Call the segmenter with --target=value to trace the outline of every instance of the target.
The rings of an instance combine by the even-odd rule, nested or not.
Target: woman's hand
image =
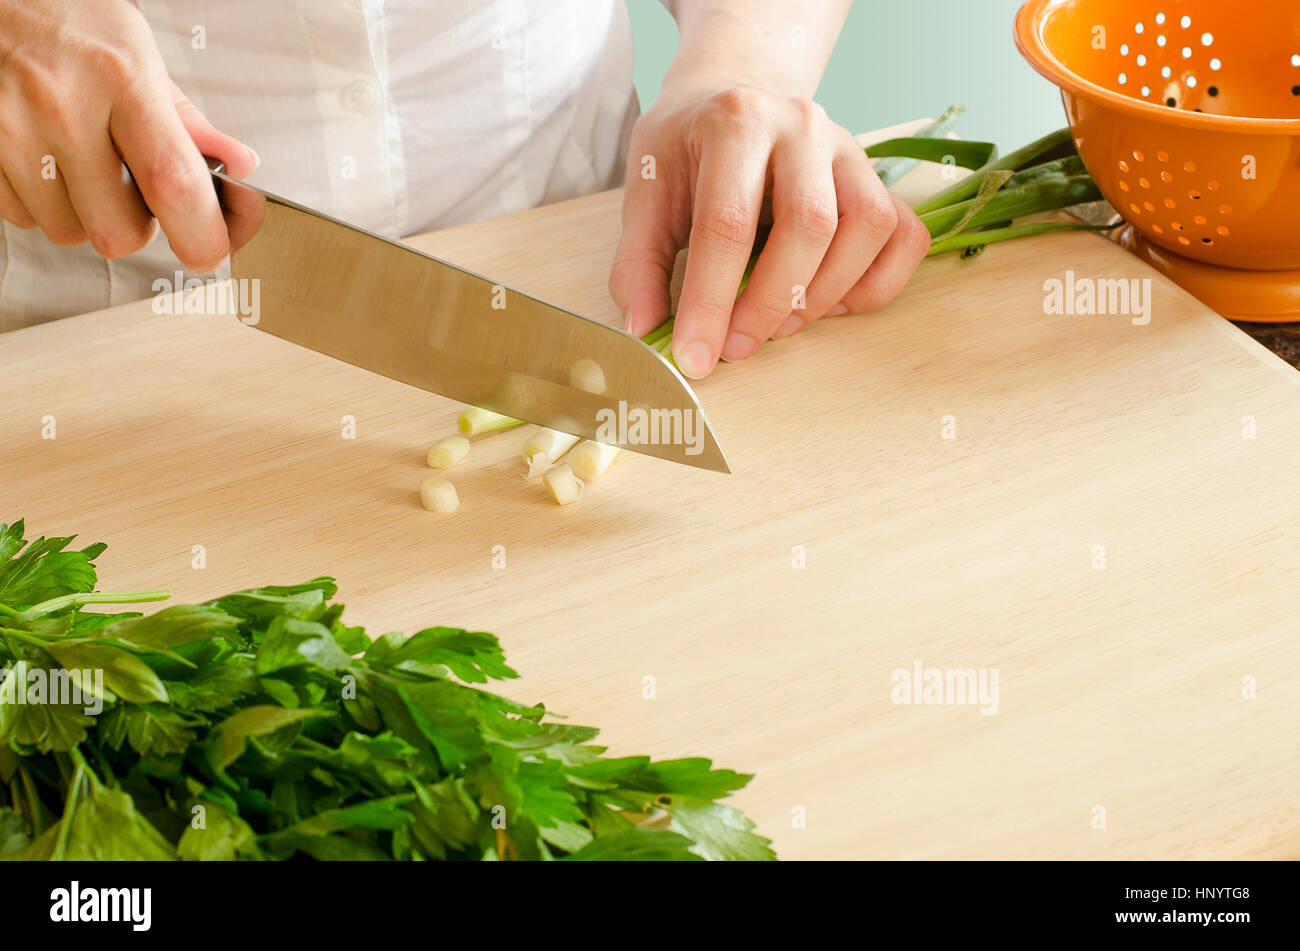
[[[231,174],[242,178],[257,165],[253,150],[213,128],[171,82],[144,17],[126,0],[0,0],[0,216],[21,228],[39,227],[56,245],[73,246],[89,241],[101,256],[118,259],[147,246],[160,223],[177,257],[187,268],[204,274],[215,270],[229,253],[229,238],[203,154],[224,160]]]
[[[669,284],[677,251],[688,244],[690,248],[674,333],[673,356],[683,374],[695,378],[706,376],[719,360],[742,361],[768,339],[789,336],[820,317],[867,311],[887,303],[902,289],[930,247],[930,234],[908,206],[885,190],[857,141],[811,100],[776,95],[751,86],[666,88],[635,128],[630,146],[621,236],[609,284],[629,332],[641,337],[670,314]],[[772,222],[770,235],[744,291],[736,298],[768,197]]]

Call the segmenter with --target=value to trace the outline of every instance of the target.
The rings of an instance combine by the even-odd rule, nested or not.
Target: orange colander
[[[1128,222],[1119,241],[1225,316],[1248,321],[1300,320],[1300,2],[1296,0],[1249,0],[1246,4],[1211,0],[1029,0],[1016,17],[1016,42],[1022,53],[1036,70],[1060,87],[1077,150],[1100,190]]]

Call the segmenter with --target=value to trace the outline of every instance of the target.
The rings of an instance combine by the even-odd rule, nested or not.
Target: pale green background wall
[[[836,121],[857,133],[923,116],[936,116],[949,104],[962,103],[970,107],[956,131],[964,137],[994,140],[1004,153],[1066,123],[1057,90],[1025,64],[1012,40],[1012,22],[1021,0],[856,0],[816,98]],[[652,104],[677,44],[676,26],[658,0],[627,0],[635,37],[635,77],[643,108]]]

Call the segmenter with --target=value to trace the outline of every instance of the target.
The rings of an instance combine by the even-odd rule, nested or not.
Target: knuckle
[[[792,100],[794,110],[802,126],[806,128],[816,127],[828,120],[828,116],[823,106],[812,99],[800,98]]]
[[[742,86],[735,86],[714,94],[707,102],[716,114],[723,117],[747,117],[753,115],[757,110],[758,104],[756,91]]]
[[[618,255],[611,266],[608,283],[608,288],[612,296],[617,299],[630,284],[637,273],[637,265],[634,259],[630,257]]]
[[[105,44],[97,44],[83,52],[83,61],[92,74],[98,79],[105,81],[114,88],[131,83],[141,72],[141,67],[137,57],[128,49],[120,46]]]
[[[820,194],[806,193],[794,196],[790,202],[789,217],[790,225],[801,239],[815,243],[828,243],[836,231],[839,219],[834,199]]]
[[[679,308],[679,310],[686,310],[696,318],[702,318],[707,324],[724,324],[729,321],[734,309],[734,300],[729,298],[710,294],[699,296],[686,308]]]
[[[697,225],[706,238],[728,250],[747,248],[752,244],[755,228],[753,217],[743,205],[732,200],[718,204],[706,211]]]
[[[872,238],[882,244],[895,233],[899,226],[899,213],[888,193],[882,187],[878,193],[867,194],[864,199],[861,212],[865,227]]]
[[[199,165],[183,155],[172,152],[153,162],[146,171],[145,180],[148,192],[164,206],[192,206],[200,188],[209,187],[206,172],[201,172]]]
[[[696,130],[697,136],[701,132],[745,140],[760,137],[765,106],[763,99],[757,91],[743,87],[734,87],[715,94],[708,99],[698,115],[703,127]]]
[[[771,328],[768,332],[768,336],[792,313],[790,296],[766,296],[754,299],[750,304],[751,312],[757,323],[762,327]]]
[[[107,259],[116,259],[126,257],[139,251],[149,244],[153,236],[153,222],[140,220],[131,222],[121,226],[101,229],[91,234],[91,244],[99,255]]]

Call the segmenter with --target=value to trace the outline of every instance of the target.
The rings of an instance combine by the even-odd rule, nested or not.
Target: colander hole
[[[1144,202],[1144,208],[1149,212],[1155,212],[1155,207],[1153,203],[1149,202]]]
[[[1118,76],[1118,81],[1121,86],[1127,84],[1128,78],[1125,73],[1120,73]]]
[[[1212,192],[1218,191],[1221,186],[1220,182],[1216,180],[1213,180],[1209,182],[1208,181],[1207,186],[1208,190]]]
[[[1130,191],[1130,187],[1126,181],[1122,181],[1118,182],[1120,190],[1126,192]]]
[[[1163,163],[1169,161],[1169,156],[1167,152],[1162,150],[1157,152],[1157,159]]]
[[[1166,101],[1166,105],[1169,107],[1176,107],[1177,103],[1176,99],[1170,96]]]
[[[1160,48],[1166,46],[1167,42],[1167,37],[1162,34],[1157,36],[1157,44]]]
[[[1192,50],[1190,46],[1185,46],[1182,50],[1182,56],[1185,58],[1191,58],[1192,54]]]
[[[1296,54],[1293,54],[1291,58],[1291,64],[1296,67],[1300,67],[1300,53]]]
[[[1180,19],[1180,24],[1184,29],[1189,28],[1191,24],[1191,20],[1190,16],[1185,15]]]
[[[1167,183],[1171,183],[1173,179],[1172,175],[1166,171],[1162,171],[1160,175],[1161,180]]]
[[[1203,237],[1201,240],[1203,244],[1208,245],[1213,245],[1214,243],[1213,239],[1209,237]]]
[[[1179,243],[1185,246],[1190,245],[1190,240],[1185,237],[1179,236],[1178,239]]]
[[[1194,200],[1199,200],[1202,198],[1202,194],[1197,190],[1193,189],[1188,192],[1188,197]]]
[[[1130,171],[1130,167],[1126,160],[1120,160],[1118,164],[1121,171],[1126,173]]]
[[[1172,70],[1170,66],[1166,66],[1161,69],[1161,74],[1163,78],[1170,78],[1172,75]]]
[[[1135,150],[1132,154],[1134,159],[1138,162],[1144,162],[1144,155],[1141,151]]]
[[[1164,203],[1167,208],[1172,209],[1176,208],[1176,202],[1171,198],[1165,198]]]
[[[1176,221],[1171,222],[1171,227],[1176,231],[1181,231],[1182,227],[1181,223]]]
[[[1189,161],[1184,164],[1184,171],[1189,173],[1193,173],[1198,169],[1194,162]]]
[[[1208,32],[1202,34],[1201,39],[1202,45],[1208,47],[1212,45],[1214,39],[1212,34]]]
[[[1198,215],[1194,217],[1195,223],[1203,226],[1207,224],[1207,220],[1204,216]]]
[[[1166,18],[1164,12],[1160,12],[1155,16],[1155,21],[1158,25],[1162,25],[1166,22]]]
[[[1130,206],[1131,210],[1136,214],[1140,214],[1142,209],[1137,203],[1131,203]]]
[[[1138,35],[1144,33],[1144,27],[1143,23],[1139,22],[1135,24],[1135,31]]]
[[[1224,215],[1230,215],[1233,210],[1232,206],[1228,204],[1221,204],[1219,208],[1220,213]]]
[[[1164,229],[1159,225],[1152,225],[1152,230],[1157,234],[1164,234]]]
[[[1186,84],[1188,88],[1196,88],[1198,81],[1195,76],[1188,76],[1186,80]]]
[[[1219,90],[1217,86],[1211,86],[1207,88],[1207,93],[1212,97],[1217,97],[1219,93]]]
[[[1144,177],[1139,178],[1139,184],[1142,188],[1146,189],[1150,189],[1150,181]]]
[[[1300,96],[1300,85],[1292,86],[1292,92],[1293,96]]]
[[[1150,96],[1151,91],[1149,86],[1142,86],[1141,89],[1141,94],[1144,98]]]
[[[1226,236],[1230,235],[1230,228],[1221,225],[1216,228],[1217,233],[1222,236]]]
[[[1143,54],[1139,54],[1136,59],[1137,65],[1144,67],[1147,63],[1147,57]]]

